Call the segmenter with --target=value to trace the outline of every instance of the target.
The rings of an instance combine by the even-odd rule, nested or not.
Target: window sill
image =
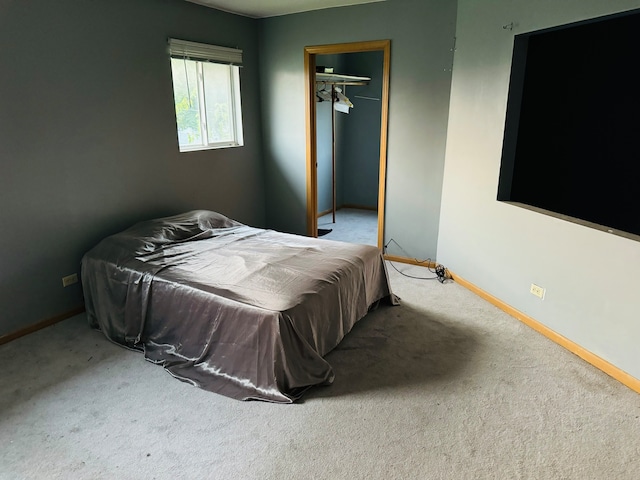
[[[179,148],[179,152],[182,153],[194,152],[206,150],[210,150],[223,149],[241,147],[244,145],[242,144],[227,144],[223,145],[217,145],[205,146],[189,147]]]

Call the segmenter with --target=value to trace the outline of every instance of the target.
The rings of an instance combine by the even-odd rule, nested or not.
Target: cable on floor
[[[390,261],[391,266],[399,273],[404,276],[409,278],[421,280],[438,280],[441,284],[451,277],[447,269],[442,265],[436,263],[434,268],[430,265],[433,263],[430,257],[424,260],[419,260],[415,257],[411,257],[392,237],[388,243],[384,245],[383,253],[387,253],[388,246],[392,243],[396,245],[408,258],[412,258],[416,264],[422,266],[426,263],[426,268],[432,273],[436,275],[432,277],[426,277],[410,275],[401,271]]]

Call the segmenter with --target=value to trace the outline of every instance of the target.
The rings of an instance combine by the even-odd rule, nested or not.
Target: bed
[[[380,251],[374,247],[305,237],[250,227],[215,212],[198,210],[174,216],[142,222],[103,240],[83,256],[81,276],[89,324],[117,344],[144,352],[145,358],[164,367],[175,377],[207,390],[242,400],[256,399],[282,403],[295,402],[311,386],[332,383],[335,373],[324,358],[368,311],[382,302],[398,303],[389,286],[386,267]]]

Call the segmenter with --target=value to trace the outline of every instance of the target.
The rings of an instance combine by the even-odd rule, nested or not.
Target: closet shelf
[[[333,73],[316,73],[316,83],[328,83],[332,84],[353,85],[366,85],[371,79],[370,77],[366,77],[349,75],[345,75]]]

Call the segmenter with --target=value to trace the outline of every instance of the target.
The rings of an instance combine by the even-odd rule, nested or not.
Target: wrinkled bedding
[[[368,311],[382,299],[396,301],[390,289],[385,264],[380,251],[376,247],[321,240],[250,227],[213,212],[201,210],[140,223],[120,233],[106,238],[84,256],[82,262],[82,282],[89,323],[113,342],[143,352],[147,359],[163,366],[174,376],[204,389],[238,399],[255,399],[285,403],[294,402],[311,386],[332,383],[335,374],[324,358]]]

